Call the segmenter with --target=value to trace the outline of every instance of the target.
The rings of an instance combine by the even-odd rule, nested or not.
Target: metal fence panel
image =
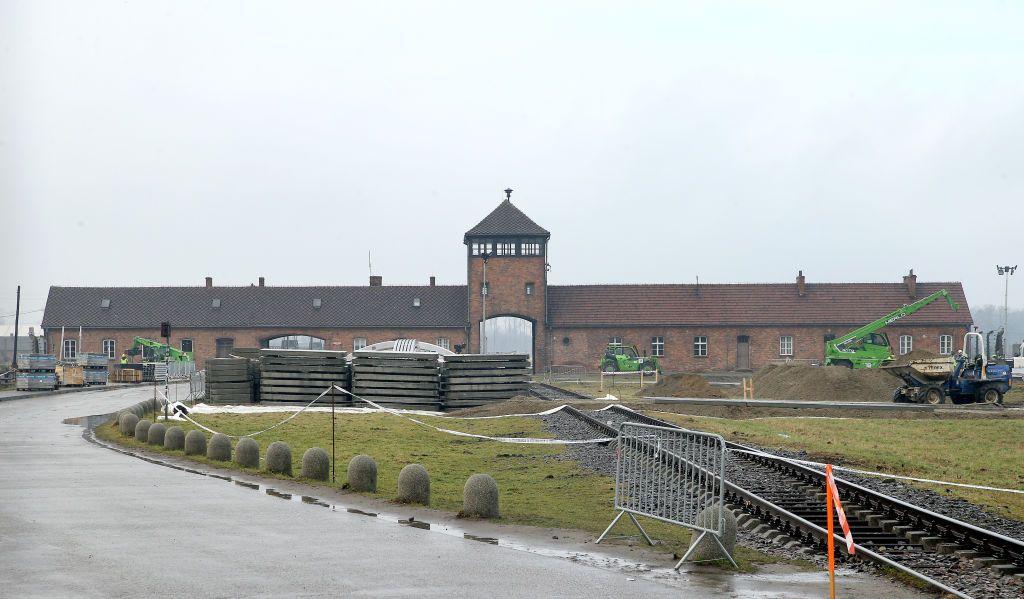
[[[618,513],[612,523],[598,541],[603,539],[622,515],[627,514],[649,542],[654,544],[634,516],[642,516],[686,527],[700,532],[702,536],[709,534],[722,546],[718,538],[722,532],[724,519],[720,516],[708,522],[699,516],[705,509],[717,506],[717,510],[724,510],[724,484],[726,457],[725,439],[718,435],[682,429],[626,422],[621,424],[618,439],[614,505]]]

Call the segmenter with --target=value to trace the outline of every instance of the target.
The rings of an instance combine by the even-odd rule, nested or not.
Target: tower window
[[[476,256],[477,255],[489,254],[492,253],[492,243],[479,242],[471,244],[472,255]]]
[[[512,243],[506,243],[496,243],[496,255],[501,256],[515,255],[516,244]]]
[[[525,256],[534,255],[541,255],[541,243],[521,243],[522,250],[521,254]]]

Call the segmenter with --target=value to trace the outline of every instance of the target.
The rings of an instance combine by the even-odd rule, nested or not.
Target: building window
[[[363,337],[357,337],[353,339],[353,351],[357,351],[363,349],[367,344],[367,339]]]
[[[72,360],[76,359],[77,355],[77,340],[73,339],[64,339],[62,358],[64,360]]]
[[[500,256],[511,255],[515,255],[515,251],[516,247],[514,243],[507,243],[503,242],[496,244],[496,255]]]
[[[106,355],[108,359],[112,359],[116,358],[116,344],[115,340],[111,339],[106,339],[102,341],[102,353]]]
[[[193,353],[193,339],[182,339],[180,343],[180,348],[182,352]]]
[[[947,334],[939,335],[939,351],[940,355],[951,355],[952,353],[953,339],[952,335]]]
[[[534,283],[530,282],[532,283],[526,283],[525,286],[525,293],[528,297],[529,296],[533,295],[534,289]]]
[[[477,256],[475,255],[492,254],[492,243],[486,242],[488,243],[475,243],[471,244],[472,250],[472,255]]]
[[[437,340],[437,345],[443,349],[450,350],[450,342],[449,338],[445,337],[439,337]]]
[[[899,349],[900,355],[906,355],[910,353],[913,349],[913,340],[912,336],[908,335],[900,335],[899,340]]]
[[[541,243],[521,243],[521,255],[528,256],[537,255],[541,254]]]
[[[693,339],[693,357],[708,357],[708,338],[705,336],[695,336]]]
[[[780,356],[794,356],[793,347],[793,336],[780,336],[779,341],[779,352]]]
[[[655,336],[651,338],[651,352],[652,356],[658,357],[662,357],[665,355],[664,350],[664,336]]]
[[[216,357],[221,358],[229,357],[230,352],[233,348],[234,340],[233,338],[216,338]]]

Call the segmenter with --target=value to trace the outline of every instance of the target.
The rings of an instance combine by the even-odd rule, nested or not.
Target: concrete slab
[[[573,560],[440,534],[297,501],[282,501],[229,482],[152,464],[85,441],[80,426],[61,424],[65,418],[113,411],[150,396],[148,387],[35,398],[0,403],[0,576],[4,595],[23,597],[40,596],[258,596],[515,597],[600,597],[630,594],[654,597],[818,597],[825,585],[824,573],[771,568],[750,576],[718,570],[675,573],[665,568],[627,569],[620,560],[608,560],[609,567],[595,567]],[[846,571],[840,578],[843,593],[851,596],[922,597],[921,593],[861,574]]]

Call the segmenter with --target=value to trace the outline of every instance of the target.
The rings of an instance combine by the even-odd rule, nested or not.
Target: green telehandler
[[[600,367],[603,372],[616,372],[661,371],[657,357],[639,356],[636,346],[617,343],[609,343],[601,360]]]
[[[876,368],[895,359],[887,335],[878,331],[902,318],[911,315],[943,297],[953,310],[957,311],[959,307],[947,291],[943,289],[911,304],[903,306],[862,327],[831,340],[825,342],[825,365],[834,365],[857,369],[866,368]]]
[[[166,360],[173,362],[188,362],[193,361],[193,354],[176,349],[166,344],[145,338],[135,336],[133,346],[124,352],[132,357],[141,353],[145,354],[144,348],[150,349],[150,359],[155,362],[162,362]]]

